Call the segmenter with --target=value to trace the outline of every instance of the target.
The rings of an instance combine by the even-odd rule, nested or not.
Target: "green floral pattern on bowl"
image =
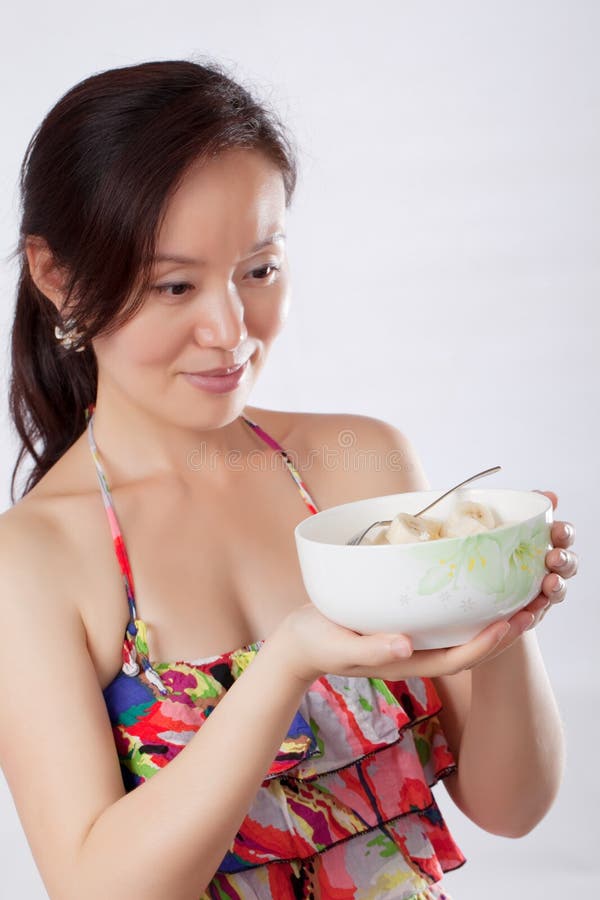
[[[420,595],[429,595],[449,588],[473,590],[495,595],[495,604],[516,606],[524,603],[539,586],[546,572],[545,561],[546,552],[552,548],[549,523],[536,521],[494,531],[481,533],[437,547],[436,542],[426,543],[415,549],[421,562],[430,565],[419,581],[417,590]]]

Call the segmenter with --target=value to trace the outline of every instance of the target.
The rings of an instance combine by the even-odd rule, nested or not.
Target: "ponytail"
[[[90,344],[81,353],[63,348],[54,334],[54,329],[61,321],[55,306],[36,288],[26,263],[22,268],[18,284],[16,307],[11,338],[11,376],[9,388],[9,412],[22,444],[12,475],[10,487],[11,502],[15,504],[15,486],[18,470],[27,453],[34,459],[34,466],[27,479],[22,495],[27,494],[76,440],[85,427],[85,408],[96,398],[97,370],[95,355]]]

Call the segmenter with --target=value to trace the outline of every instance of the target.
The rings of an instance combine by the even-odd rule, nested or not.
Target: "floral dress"
[[[457,768],[436,715],[442,706],[431,679],[412,676],[398,681],[324,674],[309,687],[237,833],[201,899],[225,900],[324,898],[331,900],[451,900],[440,883],[444,873],[462,865],[466,860],[448,830],[430,788]],[[121,670],[103,691],[126,791],[130,791],[165,767],[189,742],[231,686],[260,651],[263,641],[203,659],[166,662],[149,661],[145,622],[137,614],[132,573],[109,487],[93,436],[93,404],[87,409],[87,432],[116,553],[122,571],[130,616],[123,639]],[[313,514],[319,511],[286,451],[252,419],[240,416],[272,449],[281,453],[307,507]],[[260,710],[269,697],[256,697],[256,729],[260,728]],[[252,741],[252,734],[240,735],[241,759],[244,745]],[[206,760],[206,776],[218,762]]]

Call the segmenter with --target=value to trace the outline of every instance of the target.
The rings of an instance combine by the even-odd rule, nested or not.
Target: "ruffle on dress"
[[[431,679],[414,677],[399,681],[326,675],[316,680],[306,692],[275,757],[236,836],[211,883],[217,893],[208,891],[204,897],[266,897],[268,887],[277,898],[305,896],[293,882],[311,877],[306,896],[317,896],[331,878],[351,880],[353,868],[358,866],[353,891],[369,883],[369,866],[375,883],[385,876],[393,888],[390,898],[437,897],[433,884],[466,861],[447,829],[430,788],[456,768],[437,715],[442,706]],[[130,790],[166,765],[186,745],[260,649],[262,642],[198,663],[153,663],[167,695],[145,679],[119,674],[104,691],[126,787]],[[323,897],[367,897],[371,894],[331,892]],[[279,885],[274,891],[271,881],[285,879],[289,894]],[[260,728],[260,705],[269,701],[263,697],[257,704],[257,724]],[[371,896],[381,900],[387,895],[381,891]]]

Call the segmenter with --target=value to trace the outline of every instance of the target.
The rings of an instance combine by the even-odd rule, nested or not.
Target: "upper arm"
[[[83,624],[76,608],[62,600],[51,573],[56,571],[49,558],[53,538],[36,529],[25,531],[5,514],[0,517],[0,615],[3,625],[0,658],[0,763],[36,863],[50,896],[64,896],[87,832],[102,811],[125,794],[106,706],[87,647]]]
[[[342,432],[346,435],[346,441],[352,441],[352,447],[356,456],[358,477],[353,474],[351,489],[346,499],[337,499],[338,503],[386,494],[427,490],[431,488],[415,446],[405,433],[393,425],[373,417],[355,415],[323,416],[322,429],[326,431],[328,447],[339,445]],[[470,706],[471,690],[471,674],[469,670],[464,670],[459,673],[432,678],[443,707],[438,716],[453,756],[458,761],[461,738]],[[449,793],[453,796],[454,778],[443,780]],[[342,476],[347,479],[347,474],[342,468]]]

